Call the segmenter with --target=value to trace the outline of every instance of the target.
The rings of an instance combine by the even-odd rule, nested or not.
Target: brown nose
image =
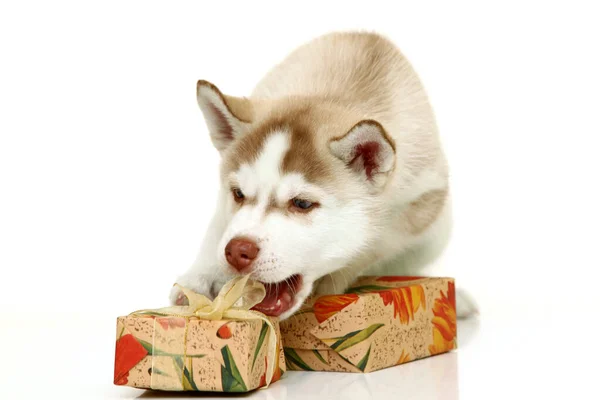
[[[230,240],[225,249],[226,258],[229,264],[237,270],[241,271],[249,267],[258,254],[259,249],[253,241],[243,238],[235,238]]]

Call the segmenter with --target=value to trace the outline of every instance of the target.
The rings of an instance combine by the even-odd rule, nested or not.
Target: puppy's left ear
[[[350,129],[348,133],[341,137],[331,140],[329,144],[330,150],[335,156],[346,163],[351,169],[368,183],[374,189],[379,189],[384,186],[388,176],[392,172],[395,165],[395,146],[393,140],[385,131],[381,124],[373,120],[363,120]]]
[[[246,98],[229,96],[225,95],[214,85],[208,81],[200,80],[197,84],[197,101],[202,111],[214,145],[221,153],[224,150],[236,139],[246,132],[254,117],[254,108],[251,100]]]

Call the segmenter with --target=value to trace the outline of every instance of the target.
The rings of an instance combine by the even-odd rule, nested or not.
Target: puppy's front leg
[[[354,281],[358,276],[358,269],[348,267],[333,272],[319,279],[316,283],[313,292],[314,295],[319,296],[335,294],[342,294]]]
[[[210,224],[201,247],[201,249],[195,261],[189,269],[175,281],[180,285],[213,299],[228,279],[225,273],[221,271],[217,254],[220,239],[227,224],[222,217],[223,213],[217,210]],[[181,291],[174,286],[171,290],[169,298],[172,305],[183,305],[187,304],[187,300]]]
[[[176,283],[184,287],[206,296],[212,299],[213,298],[212,291],[213,282],[210,275],[200,274],[190,268],[190,270],[176,280]],[[187,299],[181,291],[174,285],[169,296],[170,303],[174,305],[188,305]]]
[[[197,259],[187,272],[177,278],[176,283],[186,288],[190,289],[211,299],[213,299],[227,280],[224,274],[220,274],[216,259],[211,259],[201,253]],[[169,296],[171,304],[176,305],[187,305],[187,300],[181,291],[174,285]]]

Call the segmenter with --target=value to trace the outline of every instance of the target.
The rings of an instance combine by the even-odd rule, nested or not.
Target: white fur
[[[313,290],[312,284],[319,278],[342,267],[347,258],[359,253],[371,240],[360,232],[368,232],[367,205],[359,202],[347,205],[340,204],[338,200],[319,187],[306,182],[302,176],[296,173],[283,175],[279,174],[279,166],[289,146],[288,135],[284,132],[276,132],[269,136],[258,159],[251,165],[243,165],[230,178],[232,183],[241,189],[247,197],[256,200],[256,204],[242,206],[236,213],[230,213],[234,201],[228,193],[220,199],[218,212],[210,227],[200,255],[188,272],[176,281],[181,284],[214,295],[221,285],[233,276],[235,272],[226,262],[224,248],[232,238],[242,236],[254,239],[260,248],[259,255],[253,263],[252,277],[263,282],[279,282],[295,274],[303,274],[304,284],[297,296],[301,300]],[[282,211],[265,212],[272,197],[281,208],[297,195],[320,202],[320,207],[307,215],[289,217]],[[170,297],[174,303],[178,293],[174,289]],[[281,316],[288,317],[297,307]],[[357,234],[348,235],[349,230],[355,230]],[[310,217],[310,224],[305,219]]]
[[[238,182],[239,186],[247,197],[258,197],[261,202],[265,204],[268,199],[268,195],[276,186],[279,182],[281,178],[279,171],[283,158],[289,149],[289,134],[282,132],[275,132],[268,137],[258,158],[253,165],[242,165],[237,173],[234,173],[234,179]]]

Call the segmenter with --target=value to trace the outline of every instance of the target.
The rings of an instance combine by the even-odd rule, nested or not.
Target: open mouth
[[[253,307],[253,309],[270,316],[278,316],[292,308],[295,304],[295,296],[302,287],[302,276],[298,274],[295,274],[283,281],[275,283],[263,283],[266,290],[266,294],[264,299],[260,303]]]

